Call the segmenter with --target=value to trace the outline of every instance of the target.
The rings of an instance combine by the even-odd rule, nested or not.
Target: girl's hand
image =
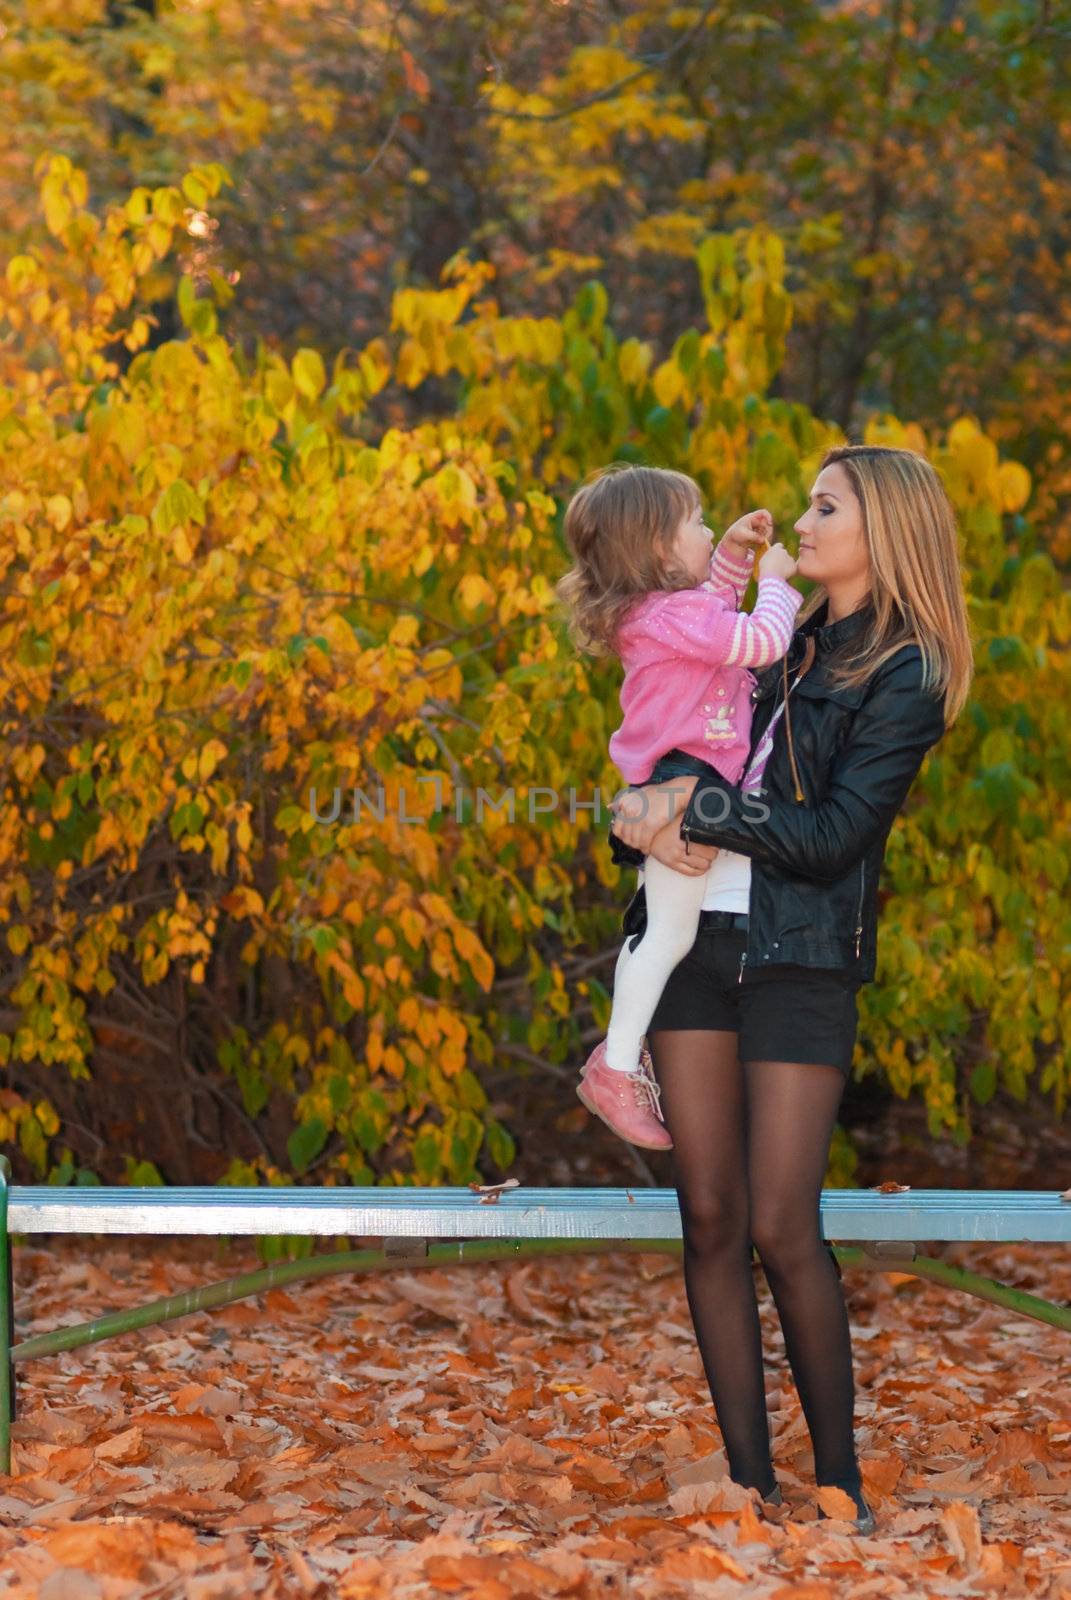
[[[772,542],[773,528],[773,520],[771,512],[764,508],[753,511],[738,519],[727,529],[722,542],[729,544],[731,552],[739,557],[748,555],[754,546]]]
[[[675,821],[661,830],[652,841],[648,854],[672,869],[688,876],[705,876],[711,863],[718,854],[717,847],[705,846],[693,841],[688,847],[680,837],[679,823]]]
[[[794,576],[797,570],[797,561],[780,541],[770,546],[760,558],[758,565],[758,578],[776,576],[786,580]]]
[[[698,780],[698,775],[684,775],[659,784],[649,784],[626,790],[614,798],[610,808],[614,818],[610,830],[625,843],[645,853],[650,853],[650,847],[657,834],[671,822],[677,827],[679,839],[679,822]],[[693,850],[701,848],[694,844]]]

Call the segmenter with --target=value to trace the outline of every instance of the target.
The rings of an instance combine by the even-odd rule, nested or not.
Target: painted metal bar
[[[20,1361],[70,1350],[120,1334],[226,1304],[284,1285],[346,1272],[360,1275],[425,1267],[463,1266],[541,1256],[603,1253],[608,1247],[602,1243],[585,1240],[493,1240],[485,1241],[453,1241],[429,1246],[426,1256],[389,1256],[379,1249],[368,1249],[274,1263],[269,1267],[157,1301],[141,1307],[106,1314],[90,1322],[70,1326],[30,1338],[14,1347],[13,1360]],[[621,1242],[608,1248],[640,1253],[681,1253],[681,1242],[672,1240]]]
[[[870,1261],[878,1270],[908,1273],[1007,1308],[1019,1314],[1071,1333],[1071,1306],[1052,1302],[1011,1286],[1005,1285],[961,1267],[930,1257],[918,1257],[906,1263]],[[847,1266],[864,1264],[853,1259],[857,1252],[839,1248],[836,1253]]]
[[[14,1372],[11,1356],[13,1332],[12,1312],[13,1304],[10,1240],[8,1229],[8,1192],[11,1169],[7,1158],[0,1155],[0,1472],[9,1476],[11,1468],[11,1433]]]
[[[62,1188],[12,1186],[8,1222],[13,1234],[72,1233],[235,1236],[428,1237],[642,1239],[681,1237],[677,1193],[671,1189],[574,1189],[518,1188],[499,1192],[492,1202],[466,1188],[409,1189],[402,1187],[274,1188]],[[875,1190],[826,1189],[820,1197],[821,1223],[825,1239],[987,1242],[1071,1242],[1071,1206],[1057,1191],[982,1191],[910,1190],[889,1195]]]
[[[112,1337],[218,1307],[287,1284],[349,1272],[356,1275],[422,1267],[467,1266],[514,1259],[614,1252],[682,1254],[682,1241],[674,1239],[606,1243],[582,1240],[453,1241],[429,1246],[426,1256],[390,1257],[375,1248],[279,1263],[227,1280],[35,1336],[12,1348],[13,1363],[73,1350]],[[1071,1332],[1071,1309],[933,1258],[919,1257],[901,1262],[882,1261],[855,1247],[836,1247],[833,1252],[843,1265],[879,1271],[900,1271],[928,1279]]]

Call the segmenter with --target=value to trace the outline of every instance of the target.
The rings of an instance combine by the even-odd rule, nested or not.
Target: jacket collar
[[[787,660],[779,661],[762,670],[757,676],[757,686],[752,695],[754,701],[770,693],[781,680],[785,669],[791,674],[803,663],[808,650],[808,640],[814,638],[816,661],[811,670],[817,670],[829,655],[857,636],[873,618],[873,607],[870,601],[847,616],[833,623],[827,621],[829,603],[827,597],[813,614],[794,632],[787,654]]]
[[[798,628],[796,638],[814,635],[817,654],[822,655],[835,651],[854,638],[873,620],[874,612],[872,602],[868,599],[861,607],[835,622],[828,622],[829,601],[827,597],[813,614]]]
[[[860,608],[836,622],[828,622],[828,596],[813,614],[794,635],[788,657],[782,659],[781,670],[787,681],[788,672],[805,666],[809,653],[814,651],[816,668],[820,670],[825,657],[858,635],[873,617],[873,606],[869,598]],[[808,803],[807,790],[797,765],[792,739],[792,718],[791,695],[786,695],[784,719],[794,787],[794,797],[797,803]]]

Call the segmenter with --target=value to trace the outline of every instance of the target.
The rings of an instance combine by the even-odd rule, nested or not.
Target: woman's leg
[[[853,1433],[854,1387],[850,1331],[838,1264],[823,1239],[820,1224],[820,1192],[827,1168],[830,1142],[846,1079],[837,1067],[768,1060],[745,1062],[748,1133],[749,1210],[751,1230],[780,1319],[788,1358],[812,1440],[817,1484],[862,1491]]]
[[[671,972],[694,945],[707,875],[686,876],[649,857],[644,870],[647,924],[639,944],[631,951],[626,940],[615,969],[612,1011],[607,1031],[606,1064],[617,1070],[635,1072],[640,1060],[641,1042]]]
[[[733,1480],[769,1494],[775,1482],[766,1409],[761,1333],[752,1266],[746,1162],[746,1106],[744,1073],[737,1056],[737,1033],[732,1031],[655,1029],[647,1034],[666,1125],[673,1140],[672,1161],[682,1220],[684,1280],[702,1361]]]

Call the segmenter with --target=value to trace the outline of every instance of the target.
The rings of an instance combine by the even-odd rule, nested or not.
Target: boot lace
[[[634,1072],[629,1074],[637,1101],[641,1104],[646,1104],[646,1108],[661,1120],[660,1101],[660,1087],[647,1068],[647,1062],[641,1058],[641,1066]]]

